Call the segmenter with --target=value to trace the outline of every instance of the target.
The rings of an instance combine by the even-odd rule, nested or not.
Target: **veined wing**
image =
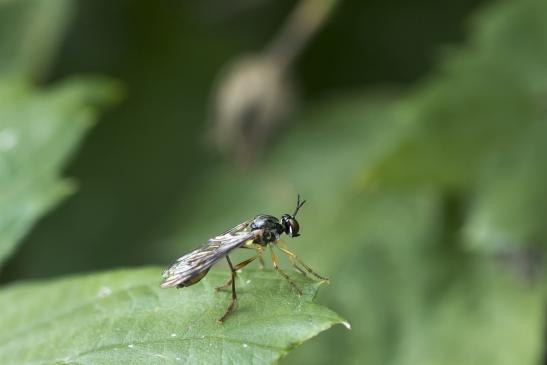
[[[160,285],[162,288],[180,285],[183,286],[194,284],[202,278],[210,268],[214,264],[225,256],[232,250],[243,245],[246,242],[255,238],[255,234],[251,231],[250,227],[251,219],[238,225],[216,237],[212,238],[204,245],[179,258],[175,263],[164,271],[162,275],[164,279]]]

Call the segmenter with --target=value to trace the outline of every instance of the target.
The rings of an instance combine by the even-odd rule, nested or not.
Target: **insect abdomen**
[[[209,269],[206,270],[190,278],[184,282],[177,284],[176,288],[181,288],[190,286],[195,284],[198,282],[208,273]]]

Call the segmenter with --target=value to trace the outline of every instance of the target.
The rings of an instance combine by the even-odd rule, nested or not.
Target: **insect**
[[[305,275],[310,274],[323,282],[329,279],[316,273],[293,253],[288,249],[287,245],[278,240],[283,233],[293,238],[299,236],[299,224],[296,218],[297,213],[306,201],[301,201],[298,194],[297,206],[293,214],[283,214],[280,220],[273,216],[261,214],[236,226],[217,236],[208,240],[208,242],[185,255],[180,258],[163,272],[162,288],[173,287],[181,288],[190,286],[200,281],[215,263],[225,257],[228,263],[231,273],[229,280],[223,285],[216,288],[217,291],[231,286],[232,299],[224,314],[218,321],[222,324],[235,308],[237,297],[235,282],[237,271],[258,258],[263,266],[263,251],[267,246],[270,250],[273,267],[294,289],[301,296],[303,291],[289,276],[285,271],[279,268],[276,255],[272,247],[276,247],[286,255],[296,270]],[[257,254],[233,266],[228,254],[236,248],[254,249]]]

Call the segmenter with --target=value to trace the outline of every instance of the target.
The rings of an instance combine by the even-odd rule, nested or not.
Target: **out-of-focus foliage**
[[[379,180],[385,184],[396,182],[406,185],[410,183],[435,185],[463,194],[475,194],[465,227],[469,243],[474,247],[493,251],[547,240],[543,215],[546,199],[547,171],[542,167],[547,145],[547,110],[544,105],[547,92],[547,25],[544,14],[547,8],[544,2],[530,1],[519,5],[507,3],[482,13],[474,19],[473,35],[468,46],[449,52],[440,70],[400,104],[401,119],[410,125],[410,132],[391,155],[376,168],[367,167],[367,179]]]
[[[304,102],[253,167],[242,170],[225,158],[214,155],[207,144],[209,95],[215,76],[229,60],[263,47],[290,8],[289,3],[262,1],[259,6],[237,1],[230,10],[211,0],[198,5],[93,2],[79,6],[75,25],[50,76],[53,80],[73,71],[95,70],[125,80],[129,91],[127,102],[108,117],[114,120],[97,128],[69,172],[82,180],[82,191],[34,230],[6,271],[5,280],[156,261],[168,262],[210,237],[258,213],[280,214],[293,211],[297,192],[309,201],[299,213],[302,237],[284,240],[307,262],[332,280],[319,294],[319,299],[352,322],[352,332],[337,327],[290,353],[285,363],[424,364],[537,364],[544,360],[545,307],[545,266],[547,186],[543,161],[547,147],[547,3],[539,0],[493,1],[473,15],[465,39],[445,50],[435,68],[414,85],[404,88],[372,86],[370,81],[409,81],[425,73],[424,52],[455,39],[454,28],[471,9],[472,2],[396,2],[387,7],[379,2],[342,1],[335,15],[293,70],[293,76],[301,77]],[[89,25],[87,18],[103,20],[101,30]],[[70,260],[42,259],[64,255]]]
[[[8,0],[0,2],[0,74],[29,77],[38,77],[45,71],[58,47],[66,28],[73,5],[70,0],[60,0],[56,1],[44,0],[17,1]]]
[[[437,195],[437,211],[425,220],[429,211],[408,207],[402,217],[391,213],[380,218],[381,210],[363,201],[361,211],[392,225],[385,230],[407,232],[408,238],[390,239],[389,234],[382,235],[388,242],[377,242],[370,229],[364,231],[361,245],[373,247],[366,255],[352,260],[359,269],[342,269],[339,280],[363,285],[359,301],[367,303],[375,299],[376,290],[365,284],[387,274],[395,279],[382,287],[389,295],[392,303],[381,302],[370,308],[355,304],[356,328],[363,342],[372,344],[380,338],[384,347],[353,352],[355,347],[348,347],[348,360],[401,364],[536,364],[541,360],[545,318],[545,299],[542,256],[545,243],[544,224],[547,190],[542,159],[547,144],[545,102],[547,83],[547,4],[540,1],[504,2],[476,15],[469,46],[447,52],[442,67],[406,97],[388,106],[406,131],[395,146],[376,165],[365,164],[360,186],[365,190],[383,191],[423,189]],[[310,345],[299,355],[306,359],[315,352],[322,361],[335,361],[339,354],[328,355],[327,343],[339,340],[334,332],[314,349]],[[386,244],[401,246],[391,253],[380,271],[376,271],[378,254],[374,250],[387,251]],[[378,326],[357,311],[365,309],[389,321]],[[412,232],[421,228],[425,236],[417,236],[410,252],[405,249],[413,240]],[[405,217],[411,219],[410,226],[404,225]]]
[[[40,90],[31,85],[28,80],[37,76],[48,61],[60,36],[70,4],[64,1],[53,2],[43,1],[15,1],[0,3],[0,187],[0,265],[14,249],[17,243],[39,217],[74,189],[69,181],[58,178],[59,171],[96,118],[95,111],[97,105],[104,104],[112,99],[114,90],[112,85],[103,80],[72,80],[44,90]]]
[[[158,364],[178,364],[273,363],[295,346],[342,320],[333,312],[312,302],[319,285],[303,278],[298,280],[305,293],[302,297],[295,296],[289,285],[272,272],[255,272],[241,275],[239,309],[222,325],[214,320],[222,314],[230,298],[230,292],[215,293],[212,289],[226,280],[226,272],[213,271],[197,285],[180,291],[159,289],[157,277],[160,267],[135,270],[123,270],[68,278],[51,282],[35,282],[16,285],[3,289],[0,295],[0,305],[6,309],[0,319],[0,360],[2,364],[75,364]]]
[[[50,208],[73,190],[73,183],[58,176],[60,170],[95,119],[93,103],[103,104],[112,98],[112,85],[104,81],[80,80],[73,80],[43,91],[37,90],[28,84],[9,78],[0,83],[0,183],[2,187],[0,194],[0,263],[12,253],[16,244],[31,227],[34,222]]]

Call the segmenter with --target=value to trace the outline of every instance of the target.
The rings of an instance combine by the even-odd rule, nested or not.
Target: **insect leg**
[[[253,247],[249,247],[243,246],[240,248],[250,249],[254,249],[256,250],[260,265],[260,269],[263,270],[265,265],[263,257],[263,247],[259,245],[253,245]]]
[[[303,275],[309,278],[309,277],[306,272],[308,270],[303,269],[293,257],[289,255],[287,255],[291,263],[295,269],[297,271]],[[281,246],[288,250],[288,249],[287,245],[283,242],[279,240],[278,242],[277,240],[278,249],[280,245]]]
[[[256,255],[258,256],[258,260],[260,263],[260,270],[264,270],[264,259],[262,256],[263,252],[264,254],[264,249],[259,245],[254,245],[250,246],[242,246],[239,248],[245,248],[251,250],[256,250]]]
[[[294,282],[282,269],[278,267],[277,260],[276,256],[271,245],[269,245],[270,251],[271,252],[272,264],[276,271],[287,280],[292,287],[297,291],[300,296],[304,293],[302,291]]]
[[[236,272],[229,258],[229,256],[226,256],[227,261],[229,265],[231,272],[231,279],[232,295],[232,299],[230,304],[226,310],[224,314],[218,321],[219,323],[223,323],[229,314],[234,310],[237,299],[237,296],[235,286],[235,280]]]
[[[324,281],[329,281],[329,279],[320,275],[313,271],[313,269],[300,260],[295,254],[288,250],[288,247],[283,243],[282,242],[278,242],[278,248],[286,254],[293,263],[294,264],[296,260],[296,262],[301,265],[311,274],[317,278]],[[295,264],[295,266],[298,270],[302,269],[298,268]]]
[[[257,252],[257,254],[259,261],[260,265],[260,269],[262,270],[264,269],[264,265],[263,252],[263,248],[260,246],[256,245],[255,248]]]
[[[236,272],[250,263],[255,260],[258,256],[254,256],[237,264],[234,268],[234,269]],[[224,284],[220,286],[215,288],[216,291],[219,291],[231,285],[233,279],[230,276],[230,279]]]

